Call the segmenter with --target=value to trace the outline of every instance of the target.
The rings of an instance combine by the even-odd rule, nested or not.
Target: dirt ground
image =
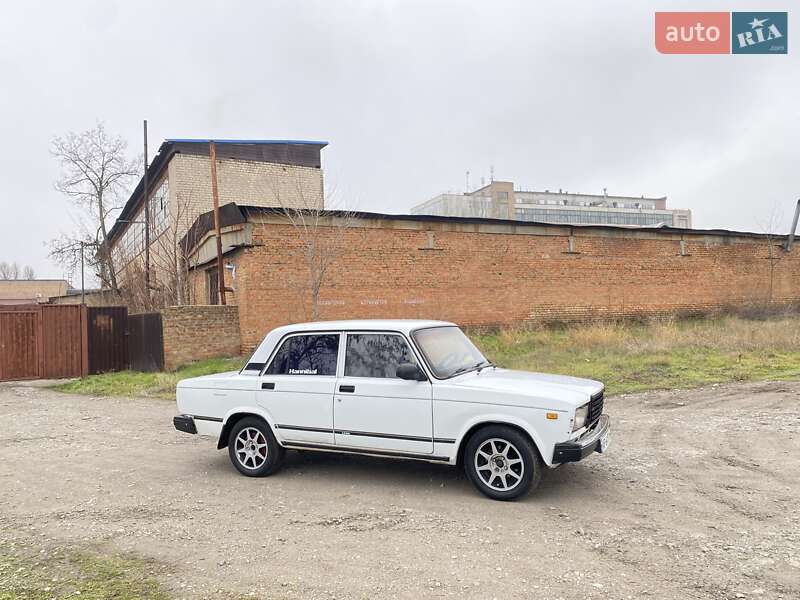
[[[521,501],[500,504],[480,496],[456,468],[423,463],[291,452],[281,473],[265,479],[242,478],[210,440],[177,432],[171,427],[175,404],[163,400],[79,397],[24,385],[0,384],[0,535],[6,541],[67,544],[107,553],[132,553],[156,562],[160,581],[178,597],[342,598],[635,598],[800,598],[800,381],[716,386],[692,391],[655,392],[609,398],[605,408],[614,421],[611,451],[548,473],[538,491]]]

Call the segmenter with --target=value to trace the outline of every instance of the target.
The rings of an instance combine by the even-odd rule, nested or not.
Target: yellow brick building
[[[180,283],[182,255],[178,244],[197,217],[213,208],[211,181],[210,140],[186,139],[168,139],[163,142],[148,168],[148,186],[150,237],[150,270],[153,293],[174,296]],[[216,148],[218,189],[220,205],[235,202],[241,205],[267,207],[324,208],[323,172],[321,166],[321,151],[328,143],[319,141],[278,140],[214,140]],[[119,286],[131,288],[142,279],[145,262],[145,228],[144,179],[141,179],[109,233],[109,243]],[[181,298],[170,298],[171,302],[192,300]]]

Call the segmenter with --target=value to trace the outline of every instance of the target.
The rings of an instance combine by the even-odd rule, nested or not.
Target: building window
[[[145,245],[145,226],[146,214],[142,207],[136,215],[129,217],[129,222],[124,232],[114,246],[112,251],[115,264],[115,269],[119,272],[134,259],[144,253]],[[150,235],[151,244],[169,226],[169,191],[168,182],[166,177],[160,185],[152,194],[149,201]]]
[[[549,223],[594,224],[623,225],[633,225],[644,226],[662,224],[672,226],[674,219],[673,214],[593,210],[575,210],[567,208],[551,209],[533,209],[517,209],[518,218],[525,221]]]
[[[149,205],[151,229],[151,241],[154,239],[167,228],[169,216],[169,190],[167,178],[160,185],[153,194],[150,199]]]
[[[218,270],[214,268],[206,271],[207,293],[207,303],[211,305],[219,305],[219,283]]]

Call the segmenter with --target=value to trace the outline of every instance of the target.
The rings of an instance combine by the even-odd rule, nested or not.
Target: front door
[[[311,333],[291,335],[283,340],[261,378],[260,388],[257,392],[258,403],[268,412],[281,436],[285,441],[312,442],[330,445],[334,443],[332,408],[336,378],[340,338],[340,333]]]
[[[410,381],[397,378],[395,372],[400,363],[419,363],[403,335],[395,333],[358,332],[346,334],[343,375],[336,384],[334,407],[335,445],[412,453],[427,454],[433,453],[432,402],[432,388],[430,382]]]

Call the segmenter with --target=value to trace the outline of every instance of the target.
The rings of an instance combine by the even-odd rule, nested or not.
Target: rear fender
[[[218,443],[217,448],[222,449],[228,446],[228,438],[233,427],[240,419],[250,416],[260,417],[267,423],[276,439],[279,443],[282,441],[280,436],[274,425],[274,420],[268,411],[258,406],[249,405],[234,408],[228,411],[223,419],[223,424]]]

